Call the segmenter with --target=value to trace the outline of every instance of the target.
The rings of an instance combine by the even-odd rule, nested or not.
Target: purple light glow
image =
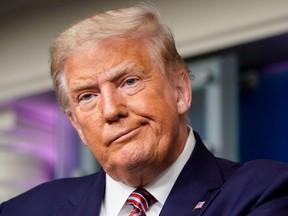
[[[70,176],[72,171],[79,166],[79,159],[80,155],[78,151],[78,137],[75,132],[66,116],[60,111],[57,101],[53,93],[51,92],[19,99],[14,101],[7,102],[0,104],[0,111],[10,109],[16,116],[16,123],[14,127],[0,131],[0,137],[5,138],[0,141],[0,150],[7,148],[11,151],[25,155],[28,157],[36,158],[44,164],[43,168],[44,170],[50,178]],[[31,169],[33,169],[33,165],[31,165]]]

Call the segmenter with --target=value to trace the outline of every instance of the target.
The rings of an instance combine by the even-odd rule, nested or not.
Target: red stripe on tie
[[[133,192],[131,194],[128,198],[126,202],[126,203],[131,205],[134,207],[133,211],[128,215],[131,216],[145,216],[145,212],[147,211],[149,207],[157,201],[150,193],[143,188],[139,188],[141,189],[137,189]]]

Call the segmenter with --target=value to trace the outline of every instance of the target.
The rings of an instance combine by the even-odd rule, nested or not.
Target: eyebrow
[[[90,88],[95,87],[97,86],[97,82],[93,81],[92,82],[91,80],[87,82],[86,80],[85,83],[79,83],[75,84],[78,86],[73,86],[71,90],[73,94],[74,93],[80,92],[86,89],[92,89]]]
[[[138,66],[134,63],[124,63],[122,64],[117,66],[113,68],[106,73],[105,80],[113,80],[118,78],[125,74],[130,73],[132,71],[142,71],[141,67]]]
[[[134,63],[124,63],[120,65],[118,65],[115,67],[106,72],[105,73],[104,80],[110,80],[112,81],[132,71],[139,71],[137,72],[143,71],[143,69]],[[97,88],[98,86],[99,81],[98,79],[96,80],[92,80],[86,81],[83,83],[77,83],[77,86],[72,87],[71,91],[74,93],[82,91],[86,89]]]

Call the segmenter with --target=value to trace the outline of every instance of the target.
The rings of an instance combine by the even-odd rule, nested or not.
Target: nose
[[[102,89],[102,111],[105,122],[110,123],[114,122],[128,115],[127,108],[125,104],[125,96],[124,96],[118,91],[116,87],[112,86],[106,86],[106,87]]]

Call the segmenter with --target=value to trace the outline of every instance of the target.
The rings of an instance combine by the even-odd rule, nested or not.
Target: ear
[[[182,73],[177,77],[176,84],[176,90],[177,104],[178,114],[180,115],[184,114],[189,110],[191,103],[192,99],[192,95],[191,82],[188,74],[185,72],[186,73]]]
[[[78,122],[77,118],[71,113],[68,116],[68,117],[71,123],[76,130],[79,136],[84,144],[87,145],[86,142],[85,138],[82,131],[81,127]]]

